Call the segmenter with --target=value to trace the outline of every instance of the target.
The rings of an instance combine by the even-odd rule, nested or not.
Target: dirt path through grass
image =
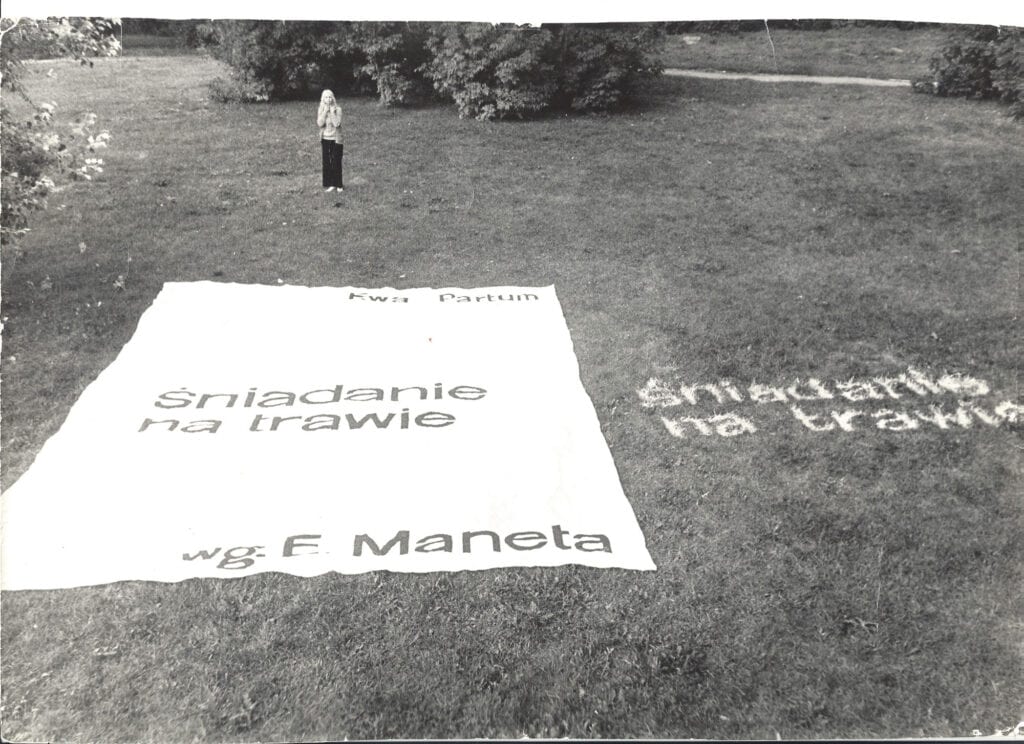
[[[788,74],[748,73],[739,73],[720,71],[710,71],[670,68],[663,71],[665,75],[669,76],[727,80],[752,80],[771,83],[788,82],[802,82],[822,84],[845,85],[859,85],[885,87],[906,87],[910,85],[910,81],[901,79],[882,79],[859,77],[835,76],[823,76]]]

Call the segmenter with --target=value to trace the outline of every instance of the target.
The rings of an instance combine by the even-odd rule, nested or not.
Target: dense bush
[[[451,23],[434,28],[427,43],[432,57],[425,70],[440,95],[454,100],[461,116],[487,119],[541,112],[557,92],[557,73],[552,47],[552,31],[548,29],[519,29],[480,23]]]
[[[340,95],[376,92],[384,104],[408,103],[431,93],[431,86],[419,70],[427,60],[426,42],[428,25],[409,23],[241,21],[233,20],[201,24],[194,29],[193,37],[215,57],[227,63],[232,68],[232,80],[216,80],[211,87],[212,96],[220,100],[277,100],[314,97],[324,88],[330,88]]]
[[[1018,119],[1024,118],[1024,28],[980,26],[961,29],[951,34],[939,52],[930,63],[931,79],[915,82],[915,89],[940,95],[984,99],[997,99],[1009,105],[1011,115]]]
[[[555,42],[560,51],[558,67],[561,78],[559,94],[554,103],[556,108],[568,108],[579,111],[612,109],[642,91],[648,82],[663,71],[660,56],[664,35],[661,25],[620,25],[609,26],[564,26],[560,28]]]
[[[423,76],[422,71],[428,60],[427,40],[431,24],[415,23],[373,23],[366,22],[354,24],[354,46],[366,61],[358,70],[358,74],[373,82],[381,103],[387,105],[412,103],[428,97],[432,94],[431,84]]]
[[[0,234],[3,243],[12,242],[27,230],[30,214],[33,210],[45,207],[45,200],[55,183],[48,172],[57,169],[55,154],[48,148],[44,149],[42,140],[33,136],[38,127],[33,128],[15,120],[6,109],[0,110],[0,149],[3,161],[3,181],[0,197],[3,218]]]
[[[432,57],[424,69],[439,93],[454,100],[461,116],[488,119],[526,116],[550,110],[575,111],[607,110],[616,107],[641,90],[645,82],[662,71],[657,56],[663,36],[663,26],[649,24],[613,24],[597,26],[569,25],[551,25],[538,28],[523,28],[475,24],[443,24],[434,28],[426,42]]]
[[[230,89],[260,91],[273,100],[303,98],[318,94],[323,87],[331,87],[338,95],[358,91],[365,57],[355,44],[355,24],[338,22],[219,20],[199,28],[197,34],[214,57],[227,63],[232,69],[234,81],[216,84],[222,92]]]

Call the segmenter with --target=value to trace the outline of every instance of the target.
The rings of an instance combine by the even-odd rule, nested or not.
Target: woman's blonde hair
[[[333,93],[330,89],[326,89],[322,92],[320,100],[321,104],[325,103],[328,97],[328,96],[336,101],[335,97]]]

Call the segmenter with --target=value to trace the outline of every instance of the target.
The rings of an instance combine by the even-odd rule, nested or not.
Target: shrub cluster
[[[45,103],[36,107],[29,121],[15,119],[7,109],[0,109],[0,150],[3,187],[0,191],[0,211],[4,215],[0,231],[0,245],[13,244],[27,232],[31,213],[46,208],[48,196],[63,190],[70,181],[88,181],[103,171],[103,160],[97,155],[99,150],[107,147],[110,137],[106,130],[96,131],[97,118],[94,114],[85,114],[64,127],[59,127],[54,120],[55,104]]]
[[[613,109],[641,90],[661,69],[657,56],[664,33],[662,24],[548,25],[534,28],[476,23],[385,23],[217,21],[196,30],[212,54],[230,65],[235,81],[216,83],[215,95],[221,99],[254,100],[264,97],[284,99],[315,95],[324,86],[343,94],[375,91],[384,105],[412,103],[433,96],[456,102],[460,115],[484,119],[531,116],[548,111],[585,111]]]
[[[915,90],[946,96],[999,100],[1009,105],[1011,116],[1018,120],[1024,118],[1024,28],[979,26],[970,27],[953,32],[930,64],[931,80],[915,81]]]

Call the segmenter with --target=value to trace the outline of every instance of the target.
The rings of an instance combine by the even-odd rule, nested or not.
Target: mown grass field
[[[929,61],[942,44],[949,31],[938,25],[907,30],[891,27],[867,26],[850,26],[822,31],[804,31],[774,28],[769,20],[767,31],[692,33],[667,36],[664,58],[665,67],[749,72],[908,79],[927,76]]]
[[[187,56],[200,53],[196,49],[190,48],[183,39],[177,36],[163,36],[147,34],[125,34],[120,37],[122,56],[127,57],[172,56]]]
[[[62,116],[93,109],[114,133],[103,180],[59,196],[3,266],[3,485],[22,474],[83,389],[116,355],[166,280],[379,286],[556,285],[590,396],[658,570],[650,573],[572,568],[300,578],[276,574],[172,584],[133,582],[62,591],[3,594],[2,726],[7,739],[69,741],[290,741],[369,737],[842,737],[957,736],[1011,726],[1024,717],[1020,424],[817,433],[799,426],[779,404],[734,410],[758,415],[758,435],[672,437],[660,418],[681,411],[644,408],[636,391],[649,380],[786,384],[807,376],[829,381],[906,372],[961,373],[988,381],[992,401],[1019,401],[1022,130],[993,105],[917,96],[903,90],[664,79],[645,107],[628,113],[497,124],[462,121],[447,106],[390,111],[369,100],[346,100],[346,192],[339,198],[321,194],[313,103],[237,106],[209,103],[204,85],[219,69],[204,57],[111,59],[90,70],[62,64],[30,81],[36,98],[58,100]]]

